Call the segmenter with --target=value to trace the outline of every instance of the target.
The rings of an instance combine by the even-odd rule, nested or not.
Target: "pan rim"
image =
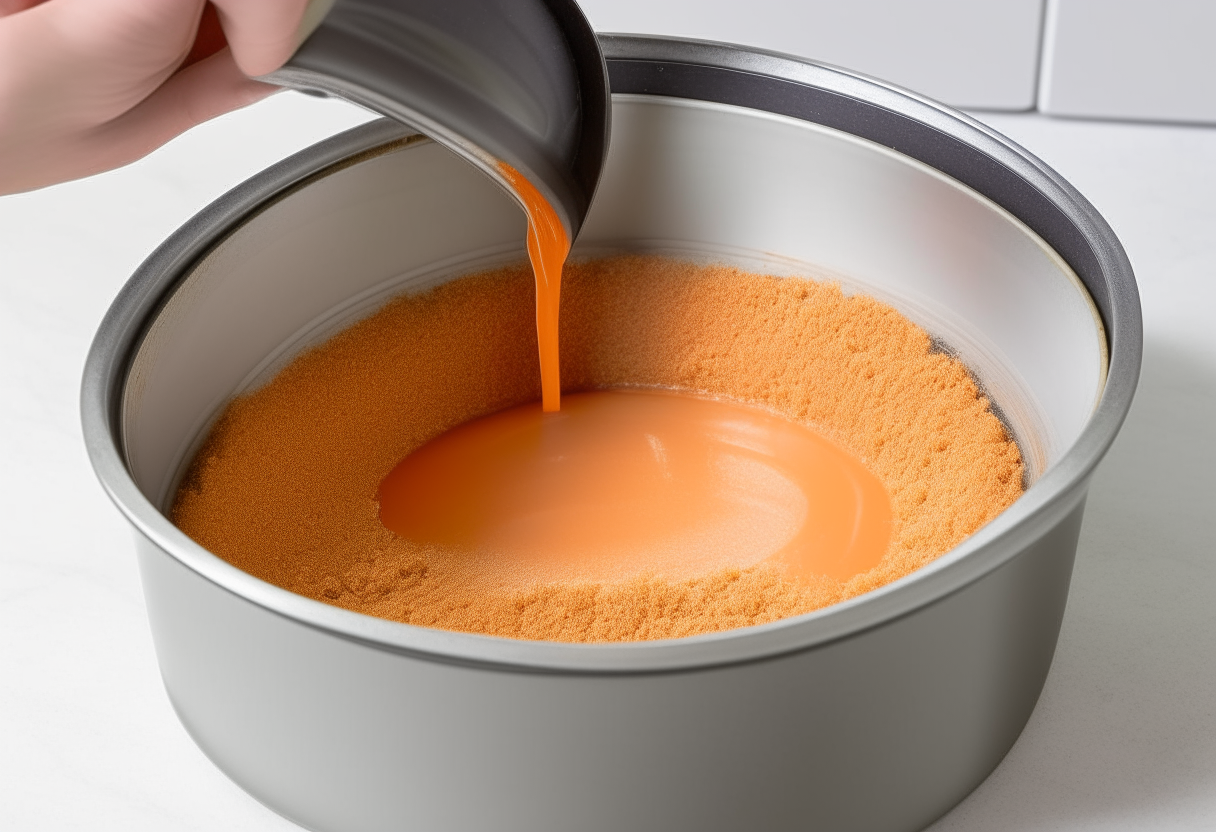
[[[1072,246],[1086,245],[1097,265],[1081,266],[1059,251],[1085,284],[1103,316],[1108,340],[1108,374],[1098,405],[1079,437],[1021,500],[946,555],[910,575],[864,595],[810,613],[765,624],[680,639],[606,644],[574,644],[519,640],[425,628],[362,615],[305,598],[245,574],[192,541],[146,499],[126,469],[121,439],[121,400],[130,362],[150,322],[193,265],[235,228],[294,191],[361,160],[417,142],[415,131],[386,119],[370,122],[313,146],[259,173],[209,205],[166,240],[137,270],[106,313],[86,360],[81,403],[87,452],[103,487],[140,535],[181,564],[223,590],[279,616],[342,639],[420,659],[510,671],[589,675],[670,673],[747,663],[816,648],[889,624],[965,589],[1018,555],[1083,501],[1089,477],[1116,435],[1131,404],[1139,372],[1142,344],[1140,304],[1130,263],[1109,225],[1073,187],[1033,155],[968,116],[892,85],[820,63],[764,51],[692,40],[614,35],[601,37],[615,92],[639,92],[618,86],[630,70],[649,84],[664,70],[674,82],[642,94],[705,100],[704,81],[726,73],[725,93],[754,88],[766,103],[810,93],[837,97],[844,112],[855,110],[860,121],[881,114],[924,128],[922,140],[944,137],[972,154],[971,163],[987,159],[1055,208],[1073,227]],[[959,180],[1010,213],[1053,244],[1010,199]],[[941,171],[938,165],[909,151],[907,136],[892,135],[882,144]],[[680,73],[695,80],[680,89]],[[767,106],[750,106],[757,111],[779,112]]]

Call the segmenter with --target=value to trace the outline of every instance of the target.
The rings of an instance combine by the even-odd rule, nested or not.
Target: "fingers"
[[[63,42],[85,53],[109,54],[112,58],[125,58],[124,64],[141,64],[149,61],[162,62],[167,56],[180,59],[189,49],[206,0],[51,0],[43,6]]]
[[[247,75],[268,73],[288,59],[296,47],[308,0],[217,0],[216,13],[199,0],[0,0],[0,193],[12,193],[112,169],[139,158],[190,127],[269,95],[275,88],[249,80]]]
[[[227,41],[216,8],[212,3],[208,2],[203,8],[193,45],[182,64],[183,68],[211,56],[227,46]]]
[[[222,114],[254,103],[277,91],[277,87],[249,80],[236,64],[229,49],[223,50],[179,71],[142,102],[120,117],[96,129],[87,139],[95,150],[97,161],[105,160],[106,169],[123,165],[140,158],[190,128]]]
[[[135,161],[190,128],[221,114],[253,103],[275,92],[278,88],[248,79],[236,65],[229,51],[225,49],[178,72],[137,105],[119,117],[85,131],[48,136],[36,146],[28,142],[0,153],[0,194],[17,193],[110,170]]]
[[[51,0],[0,20],[0,147],[26,136],[36,141],[39,133],[48,138],[89,128],[121,115],[147,97],[174,73],[190,49],[203,5],[202,0]]]
[[[8,16],[32,7],[46,1],[47,0],[0,0],[0,17]]]
[[[300,27],[310,0],[213,0],[237,65],[249,76],[260,76],[279,68],[294,52],[301,39]]]

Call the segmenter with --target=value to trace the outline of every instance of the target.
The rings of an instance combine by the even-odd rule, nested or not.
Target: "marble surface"
[[[81,442],[77,409],[79,375],[90,339],[111,298],[144,256],[185,219],[228,188],[279,158],[369,116],[343,104],[286,94],[199,128],[128,169],[34,193],[0,198],[0,518],[5,538],[0,562],[0,827],[24,830],[288,830],[297,828],[257,804],[216,770],[191,742],[173,715],[158,678],[128,531],[92,476]],[[1062,171],[1105,213],[1129,251],[1141,282],[1147,337],[1142,385],[1125,429],[1094,479],[1059,649],[1039,706],[1009,756],[980,788],[932,828],[935,832],[1017,830],[1195,830],[1216,828],[1216,442],[1211,434],[1216,408],[1216,130],[1056,120],[1029,114],[981,116]]]

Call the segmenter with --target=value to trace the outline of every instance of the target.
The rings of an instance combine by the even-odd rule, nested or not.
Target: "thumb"
[[[234,59],[241,70],[248,76],[260,76],[276,70],[288,60],[309,32],[302,31],[306,16],[306,10],[324,13],[333,0],[318,0],[213,0]]]

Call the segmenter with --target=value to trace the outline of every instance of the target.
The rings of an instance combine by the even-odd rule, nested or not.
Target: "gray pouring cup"
[[[259,385],[294,355],[402,292],[417,291],[479,268],[523,260],[524,217],[501,189],[442,147],[388,120],[369,123],[297,154],[236,188],[189,221],[141,266],[105,316],[86,363],[82,399],[85,438],[98,477],[133,527],[154,642],[166,690],[187,731],[216,765],[263,804],[310,829],[341,832],[380,830],[662,830],[917,830],[949,810],[992,771],[1025,726],[1050,667],[1067,594],[1088,482],[1127,414],[1139,371],[1142,335],[1138,294],[1129,262],[1106,222],[1065,180],[1015,144],[962,114],[886,84],[807,61],[725,45],[605,35],[601,40],[614,95],[612,148],[574,256],[624,250],[673,252],[789,275],[828,276],[895,305],[966,362],[1004,418],[1028,460],[1027,491],[1013,506],[936,562],[876,591],[812,613],[758,626],[683,639],[625,644],[559,644],[433,630],[356,614],[299,596],[245,574],[190,540],[165,517],[177,481],[212,421],[232,396]]]
[[[554,208],[571,240],[578,235],[595,191],[607,149],[610,126],[608,79],[598,40],[575,0],[310,0],[302,26],[307,36],[284,66],[260,80],[308,91],[335,94],[407,123],[461,155],[510,191],[498,164],[508,163],[533,183]]]

